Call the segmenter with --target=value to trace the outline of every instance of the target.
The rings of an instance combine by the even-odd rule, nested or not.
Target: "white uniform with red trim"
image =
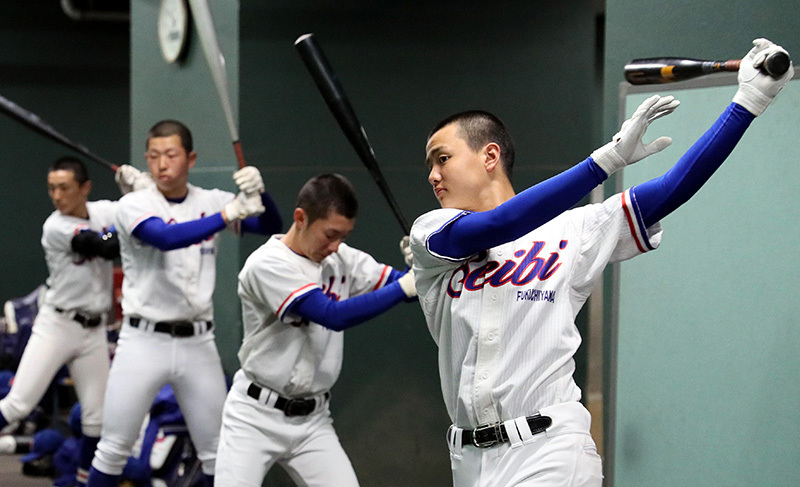
[[[573,321],[608,263],[626,260],[658,246],[662,234],[658,224],[643,230],[629,190],[603,202],[568,211],[530,233],[465,260],[455,261],[432,253],[427,246],[429,236],[466,213],[456,209],[437,209],[419,217],[412,226],[411,237],[417,292],[429,329],[439,348],[439,364],[443,396],[454,427],[471,429],[481,425],[513,420],[541,412],[554,420],[545,434],[531,436],[524,421],[518,422],[511,442],[484,449],[461,445],[461,437],[449,436],[455,486],[493,486],[516,485],[524,479],[539,479],[538,485],[600,485],[602,477],[600,461],[591,438],[589,413],[579,402],[582,393],[573,380],[574,365],[573,356],[582,340]]]
[[[180,202],[170,202],[154,186],[125,195],[119,202],[117,225],[124,274],[122,307],[125,318],[111,368],[106,396],[106,413],[93,467],[109,475],[120,475],[137,438],[143,421],[162,385],[170,383],[185,418],[204,473],[213,475],[222,409],[226,393],[226,383],[212,328],[206,325],[213,320],[213,296],[219,232],[202,242],[179,249],[163,251],[139,240],[131,234],[140,223],[155,215],[168,223],[182,223],[220,212],[236,195],[217,189],[204,189],[189,184],[186,198]],[[176,336],[156,331],[155,322],[192,321],[195,332],[192,336]],[[136,327],[131,326],[131,318],[138,319]]]
[[[267,471],[277,460],[302,486],[358,486],[354,472],[333,428],[328,405],[328,392],[339,376],[343,357],[343,334],[306,321],[286,310],[297,300],[312,290],[320,289],[332,299],[342,300],[378,289],[386,283],[392,268],[376,262],[370,255],[342,243],[336,252],[317,263],[292,251],[280,240],[284,235],[274,235],[248,258],[239,276],[239,294],[242,304],[244,339],[239,355],[241,369],[234,375],[234,382],[225,404],[215,480],[216,485],[260,487]],[[288,417],[274,405],[278,396],[285,398],[313,398],[317,403],[309,415]],[[260,390],[257,399],[248,394],[254,383]]]
[[[9,422],[15,422],[27,416],[41,399],[54,376],[64,364],[68,365],[82,408],[82,430],[87,436],[99,437],[103,407],[103,399],[108,375],[109,355],[105,323],[112,308],[113,262],[99,257],[87,258],[72,251],[71,243],[74,236],[83,230],[106,233],[113,224],[118,202],[102,200],[85,203],[90,218],[84,219],[54,211],[44,223],[41,241],[49,272],[42,305],[35,319],[31,335],[22,357],[10,392],[0,403],[0,411]],[[87,328],[73,319],[76,312],[88,317],[103,317],[99,326]]]

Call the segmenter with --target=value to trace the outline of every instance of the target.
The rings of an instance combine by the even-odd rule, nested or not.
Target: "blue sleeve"
[[[659,221],[690,199],[721,165],[741,138],[756,116],[737,104],[731,103],[710,129],[705,132],[668,172],[661,176],[636,186],[632,190],[635,196],[645,227],[649,227]]]
[[[398,282],[393,282],[374,291],[337,302],[330,298],[319,289],[310,292],[292,304],[288,311],[334,331],[341,331],[362,323],[386,311],[407,298]]]
[[[282,226],[282,220],[277,206],[271,196],[266,192],[261,192],[261,198],[266,211],[257,217],[253,217],[247,218],[241,221],[241,227],[242,233],[252,233],[262,235],[270,235],[281,232]]]
[[[220,212],[192,221],[174,224],[167,224],[159,217],[151,217],[140,223],[132,232],[133,236],[162,251],[167,251],[186,247],[200,242],[213,235],[226,227],[224,220]]]
[[[590,157],[579,164],[549,179],[530,187],[496,208],[485,212],[469,213],[455,220],[429,238],[430,249],[437,254],[457,259],[461,259],[520,237],[549,221],[577,203],[608,177]]]

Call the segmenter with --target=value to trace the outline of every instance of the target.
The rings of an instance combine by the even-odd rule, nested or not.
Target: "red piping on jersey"
[[[389,266],[385,265],[380,277],[378,281],[373,289],[373,291],[378,289],[380,288],[389,269]]]
[[[144,214],[135,220],[128,228],[129,233],[132,233],[135,228],[143,221],[152,217],[157,217],[159,216],[152,212],[149,212]]]
[[[312,283],[301,287],[290,294],[284,301],[280,306],[276,314],[280,318],[284,308],[287,303],[292,300],[299,293],[312,286],[316,286],[317,285]]]
[[[640,252],[644,253],[648,252],[642,245],[640,241],[639,235],[637,234],[635,225],[633,221],[631,213],[631,209],[628,204],[626,196],[627,195],[627,191],[622,193],[622,204],[629,227],[631,233],[638,248]]]

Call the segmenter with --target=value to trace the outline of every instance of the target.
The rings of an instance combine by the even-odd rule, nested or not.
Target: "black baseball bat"
[[[347,138],[388,202],[396,219],[407,236],[410,232],[410,227],[381,172],[372,147],[363,128],[356,115],[348,98],[340,84],[337,77],[315,39],[311,33],[300,36],[294,43],[326,102]]]
[[[0,111],[1,111],[38,133],[67,147],[79,153],[109,169],[116,172],[118,166],[96,155],[87,149],[84,145],[74,142],[43,121],[39,116],[23,108],[2,96],[0,96]]]
[[[634,59],[624,67],[625,78],[629,83],[637,85],[648,84],[660,84],[686,80],[718,72],[735,72],[739,70],[741,60],[714,61],[675,57],[664,57],[660,58],[650,58]],[[787,53],[779,51],[769,54],[760,68],[765,72],[777,79],[786,73],[790,65],[790,59]]]

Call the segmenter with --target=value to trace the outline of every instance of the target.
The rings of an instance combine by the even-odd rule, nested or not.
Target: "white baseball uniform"
[[[99,257],[87,258],[72,251],[71,240],[81,229],[106,233],[113,224],[118,202],[102,200],[86,203],[89,220],[54,212],[44,222],[41,243],[44,250],[49,273],[42,305],[35,319],[31,335],[22,357],[10,392],[0,403],[0,411],[8,422],[22,420],[39,402],[56,373],[64,364],[68,365],[82,409],[82,430],[88,436],[99,437],[103,410],[103,399],[109,371],[109,356],[105,325],[112,306],[113,262]],[[93,318],[92,327],[85,326]]]
[[[369,255],[344,244],[318,264],[293,252],[275,235],[248,258],[240,274],[238,291],[242,304],[244,339],[239,355],[241,368],[236,374],[224,408],[215,482],[220,486],[261,486],[264,476],[275,462],[280,463],[301,486],[357,486],[358,480],[334,430],[328,406],[329,390],[339,376],[343,355],[343,334],[306,320],[288,311],[292,304],[312,290],[319,289],[336,301],[370,292],[383,286],[391,272],[391,267],[378,263]],[[279,399],[312,398],[315,402],[311,414],[289,417],[275,406]]]
[[[190,185],[186,198],[180,202],[169,202],[154,186],[128,194],[120,199],[116,223],[124,272],[122,309],[125,317],[111,369],[106,396],[106,413],[93,467],[108,475],[120,475],[136,440],[143,420],[163,384],[171,383],[206,475],[213,475],[222,409],[226,393],[224,373],[214,339],[212,294],[214,290],[216,257],[219,235],[215,234],[199,244],[164,252],[139,240],[131,234],[140,223],[155,215],[168,223],[182,223],[217,213],[236,196],[231,193],[215,189],[209,190]],[[190,329],[190,336],[177,336],[161,331],[163,325],[183,321]]]
[[[437,209],[419,217],[412,226],[411,237],[417,292],[429,329],[439,348],[439,365],[443,396],[454,426],[448,434],[455,487],[470,486],[541,485],[601,485],[602,477],[601,463],[590,435],[590,413],[578,402],[582,393],[573,380],[574,365],[573,356],[582,340],[573,321],[608,263],[625,260],[658,246],[662,234],[658,223],[645,231],[636,225],[638,209],[631,207],[629,190],[600,203],[568,211],[522,237],[461,261],[434,254],[427,245],[430,236],[468,212],[455,209]],[[486,449],[462,445],[463,430],[504,421],[511,441]],[[552,418],[552,424],[544,434],[532,435],[525,418],[538,413]]]

